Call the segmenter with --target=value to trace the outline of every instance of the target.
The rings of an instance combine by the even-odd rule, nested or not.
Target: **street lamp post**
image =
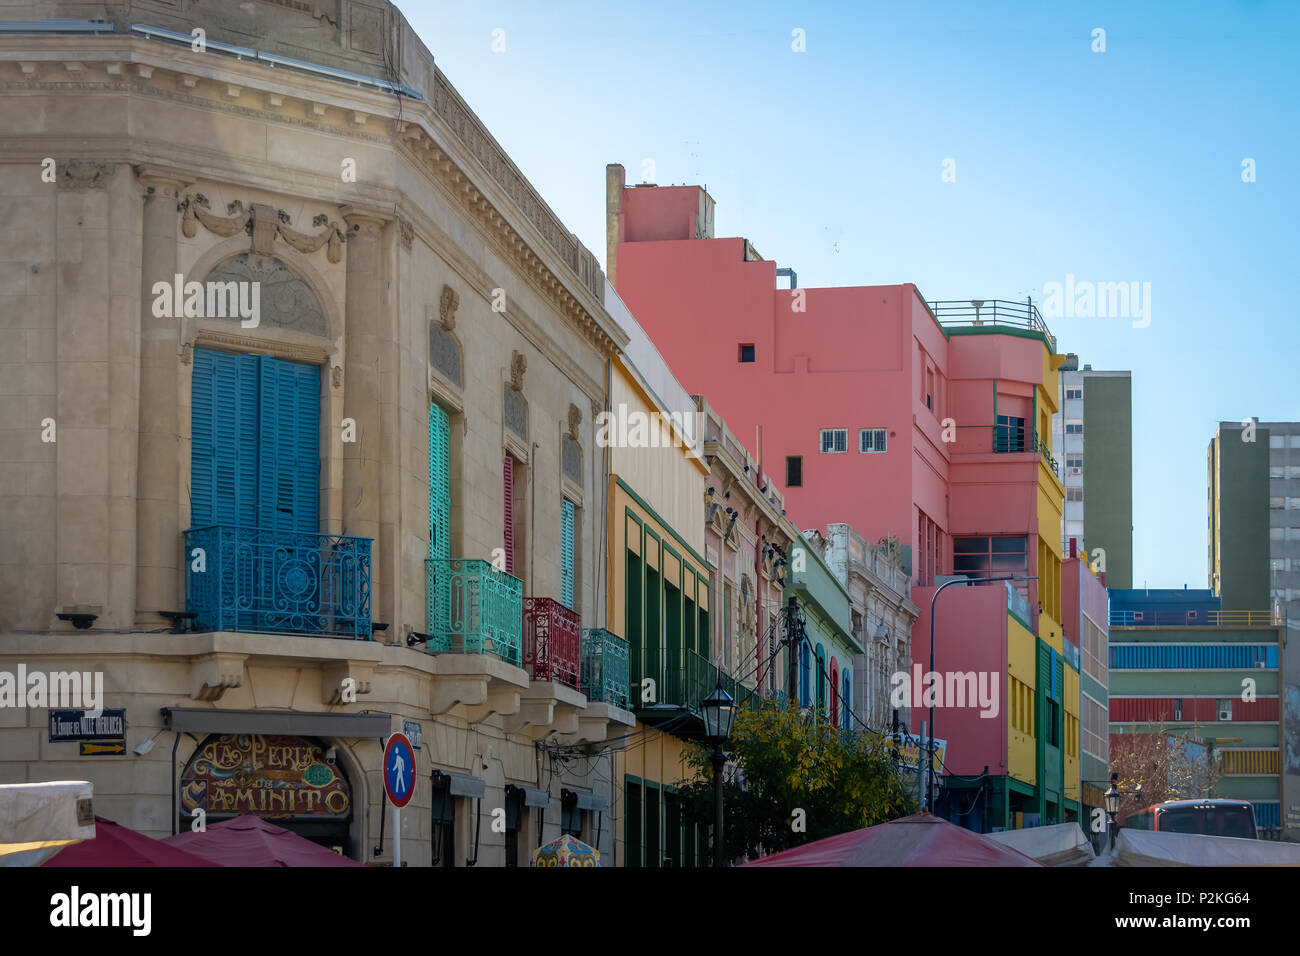
[[[719,678],[716,688],[700,705],[705,727],[705,741],[713,747],[712,762],[714,774],[714,867],[725,867],[723,776],[726,756],[723,748],[731,736],[736,710],[735,699],[723,689]]]
[[[946,582],[938,587],[932,596],[930,622],[929,673],[934,674],[935,620],[935,607],[939,594],[946,588],[953,585],[971,585],[1001,581],[1036,580],[1036,576],[1020,576],[1008,575],[995,577],[974,579],[965,577]],[[935,734],[934,725],[934,697],[932,693],[932,703],[929,709],[929,743],[923,759],[925,763],[926,808],[929,813],[934,814],[934,784],[932,778]]]

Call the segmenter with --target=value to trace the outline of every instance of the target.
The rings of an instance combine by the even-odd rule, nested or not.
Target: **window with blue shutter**
[[[200,348],[195,350],[192,392],[191,527],[198,528],[219,524],[253,527],[257,524],[258,481],[258,411],[259,371],[258,356],[228,354]]]
[[[852,730],[851,715],[851,704],[852,700],[851,691],[851,677],[848,667],[843,670],[842,685],[842,705],[843,727],[846,730]]]
[[[810,661],[809,646],[806,640],[800,643],[799,656],[800,681],[799,690],[800,706],[805,707],[811,706]]]
[[[575,511],[574,506],[569,500],[563,500],[561,519],[561,603],[572,610],[574,606],[574,527]]]
[[[260,435],[258,525],[264,529],[307,532],[318,532],[319,430],[319,368],[262,356],[260,360]]]
[[[826,663],[824,647],[819,644],[816,649],[815,658],[817,671],[815,675],[816,687],[816,701],[818,713],[823,714],[826,708]]]
[[[192,395],[191,528],[215,524],[316,533],[319,529],[319,368],[262,356],[231,354],[200,348],[195,349]]]

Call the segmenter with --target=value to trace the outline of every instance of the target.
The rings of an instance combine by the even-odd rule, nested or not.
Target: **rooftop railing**
[[[1049,330],[1038,309],[1029,298],[1023,301],[996,300],[944,300],[927,303],[941,327],[995,327],[1000,326],[1042,333],[1052,353],[1056,353],[1056,338]]]
[[[1283,623],[1282,613],[1271,610],[1190,610],[1158,609],[1130,610],[1112,609],[1109,614],[1109,624],[1113,627],[1213,626],[1268,626]]]

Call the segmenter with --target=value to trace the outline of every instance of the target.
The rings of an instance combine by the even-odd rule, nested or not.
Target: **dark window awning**
[[[524,805],[528,807],[548,807],[550,802],[550,794],[546,791],[524,785],[512,785],[507,786],[508,793],[522,793]]]
[[[484,780],[470,775],[447,771],[435,770],[433,774],[433,782],[435,787],[446,788],[452,797],[484,798],[486,791],[486,784]]]
[[[606,797],[588,792],[569,790],[565,789],[563,796],[566,802],[571,801],[579,810],[600,811],[606,810],[608,803]]]
[[[193,708],[161,708],[164,727],[170,731],[218,734],[252,734],[350,738],[386,738],[391,734],[392,718],[389,714],[316,713],[261,710],[224,710]]]

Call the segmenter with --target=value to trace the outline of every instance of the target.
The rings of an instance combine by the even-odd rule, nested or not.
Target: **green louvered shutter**
[[[450,515],[451,505],[449,485],[450,465],[449,449],[450,439],[450,425],[448,415],[437,405],[430,405],[429,443],[429,513],[430,517],[429,558],[446,559],[450,557]]]
[[[568,500],[562,501],[561,530],[561,602],[565,607],[573,609],[574,603],[574,526],[575,512],[574,505]]]

